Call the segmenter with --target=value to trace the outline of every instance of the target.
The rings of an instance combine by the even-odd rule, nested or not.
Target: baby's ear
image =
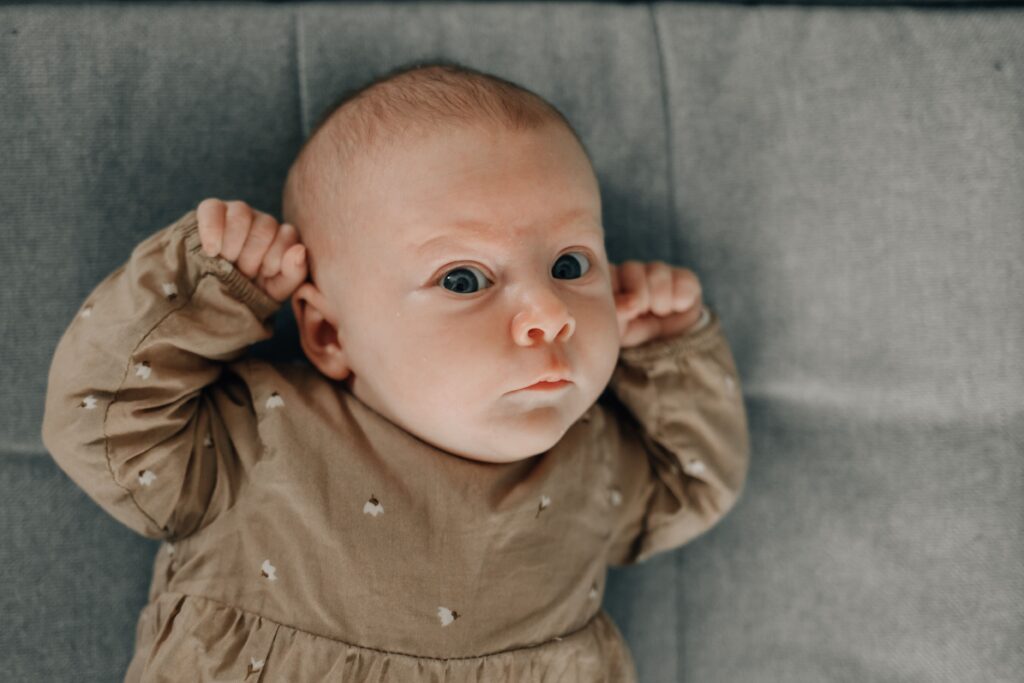
[[[291,297],[291,303],[299,333],[300,343],[306,356],[324,375],[337,380],[345,379],[350,373],[347,355],[339,338],[335,315],[326,297],[313,283],[305,282],[297,288]]]

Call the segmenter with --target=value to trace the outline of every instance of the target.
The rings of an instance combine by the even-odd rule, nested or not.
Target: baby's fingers
[[[306,249],[303,244],[299,243],[287,250],[282,260],[282,273],[285,277],[287,282],[293,283],[293,289],[297,287],[305,278],[307,273],[306,256]]]
[[[273,298],[278,301],[285,301],[307,278],[306,247],[299,242],[289,247],[280,260],[280,271],[274,276],[267,278],[261,275],[259,279],[263,281],[261,287]]]
[[[614,296],[618,314],[629,319],[649,309],[650,296],[647,279],[647,268],[645,263],[635,260],[628,260],[619,265],[617,275],[618,290]]]
[[[260,275],[268,279],[277,275],[282,269],[282,259],[286,250],[296,243],[298,239],[295,228],[291,224],[285,223],[278,228],[272,243],[263,257]]]

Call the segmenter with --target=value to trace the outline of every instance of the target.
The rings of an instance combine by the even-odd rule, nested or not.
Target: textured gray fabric
[[[280,216],[280,187],[289,162],[322,108],[341,91],[413,58],[451,58],[524,84],[551,100],[575,123],[598,167],[611,260],[660,258],[695,270],[733,345],[750,415],[752,464],[743,500],[706,536],[646,564],[611,570],[606,606],[632,647],[643,682],[1018,681],[1024,668],[1024,308],[1024,8],[940,9],[596,3],[266,4],[120,4],[0,6],[0,193],[6,285],[2,291],[5,404],[0,479],[0,610],[4,681],[120,680],[128,660],[156,543],[137,537],[100,511],[49,459],[38,434],[51,350],[85,295],[145,237],[206,197],[239,198]],[[253,353],[274,358],[300,355],[289,315],[282,315],[276,338]]]

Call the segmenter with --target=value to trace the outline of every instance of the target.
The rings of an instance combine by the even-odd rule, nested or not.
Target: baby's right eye
[[[476,278],[466,274],[473,272],[479,273],[483,280],[489,282],[485,275],[477,268],[470,266],[460,266],[446,272],[439,282],[443,286],[451,291],[459,293],[474,292],[480,289],[484,289],[487,287],[481,287],[474,289],[470,289],[474,286],[472,282]]]

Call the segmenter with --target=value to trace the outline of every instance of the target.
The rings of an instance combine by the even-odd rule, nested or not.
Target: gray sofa
[[[503,76],[544,94],[575,123],[598,167],[611,260],[660,258],[695,270],[733,345],[750,417],[752,462],[743,499],[717,527],[690,544],[640,565],[611,569],[605,605],[629,642],[644,683],[999,682],[1024,679],[1024,5],[754,5],[743,3],[141,3],[0,5],[0,197],[6,286],[0,290],[5,413],[0,476],[0,647],[3,681],[116,681],[124,675],[158,542],[136,536],[102,511],[54,464],[39,438],[47,371],[57,341],[87,293],[145,237],[208,197],[239,198],[280,217],[280,190],[288,164],[320,112],[341,91],[399,63],[442,56]],[[272,340],[251,349],[266,358],[302,357],[287,308]]]

